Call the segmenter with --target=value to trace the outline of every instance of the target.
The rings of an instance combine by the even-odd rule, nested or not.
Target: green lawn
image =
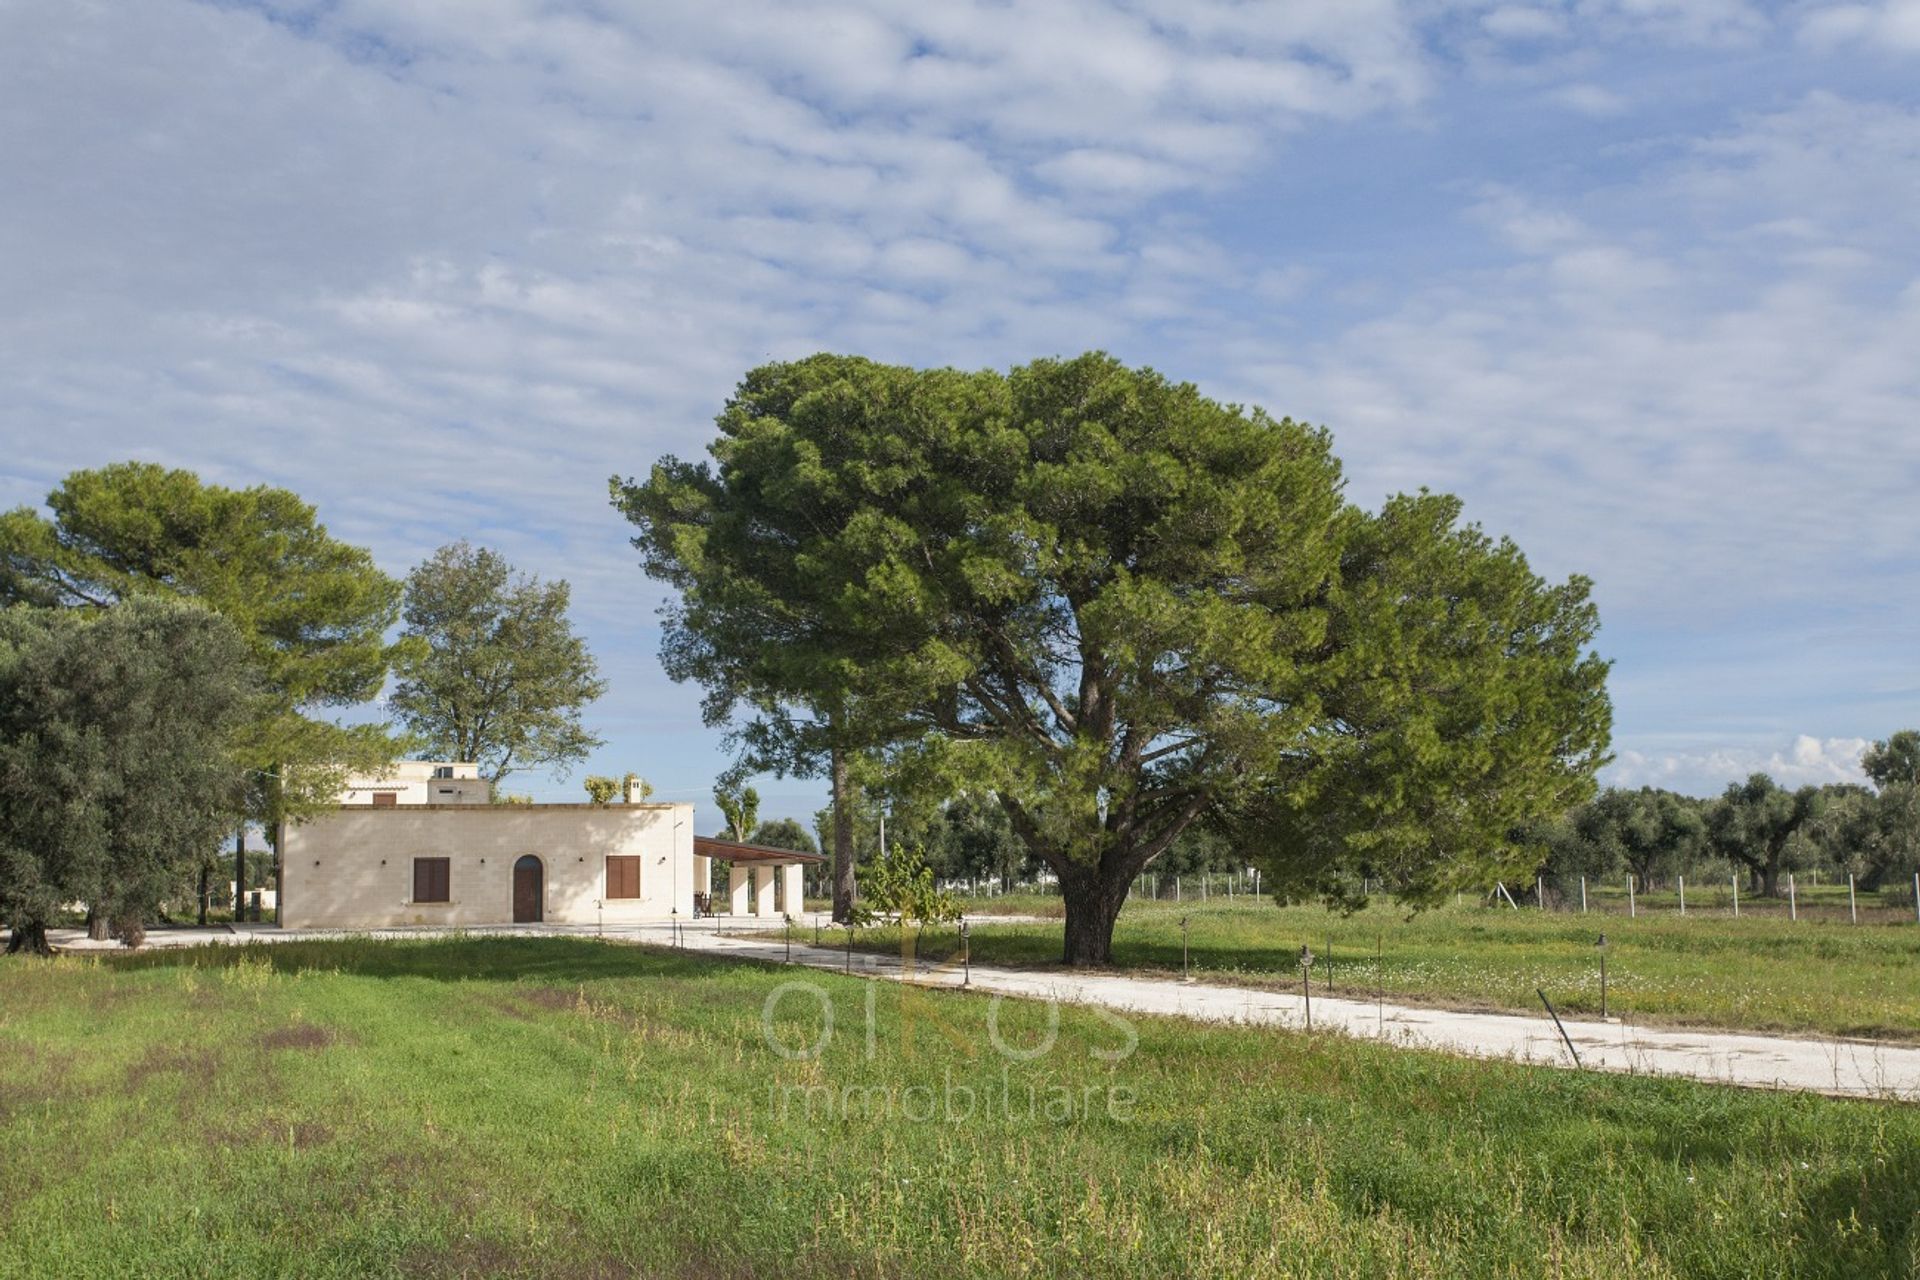
[[[479,939],[414,943],[307,943],[114,958],[0,962],[0,1274],[25,1276],[522,1275],[1597,1276],[1909,1276],[1920,1268],[1920,1109],[1467,1061],[1327,1037],[1136,1018],[1137,1049],[1123,1062],[1124,1035],[1106,1015],[1065,1009],[1052,1052],[1015,1063],[989,1049],[988,999],[571,939]],[[762,1007],[790,979],[816,985],[780,1002],[776,1033],[791,1047],[815,1041],[829,1001],[837,1030],[819,1060],[783,1059],[763,1040]],[[1044,1043],[1044,1007],[1006,1002],[995,1026],[1013,1048]]]
[[[1243,898],[1202,902],[1128,901],[1115,934],[1115,965],[1124,969],[1178,973],[1182,964],[1182,918],[1188,919],[1188,963],[1214,980],[1299,988],[1298,949],[1309,944],[1316,956],[1315,991],[1328,980],[1327,956],[1336,992],[1478,1008],[1540,1010],[1535,988],[1544,988],[1563,1012],[1599,1013],[1598,934],[1608,937],[1609,1012],[1642,1021],[1920,1041],[1920,927],[1910,921],[1853,925],[1835,921],[1791,923],[1780,918],[1648,911],[1637,917],[1470,906],[1442,908],[1412,916],[1383,902],[1347,918],[1313,907],[1276,908],[1270,900]],[[1062,928],[1056,924],[982,924],[972,931],[972,957],[978,963],[1027,967],[1058,963]],[[953,955],[958,944],[953,929],[930,930],[921,941],[924,956],[936,962]],[[1058,914],[1058,898],[1024,897],[987,900],[1000,909]],[[856,947],[897,952],[897,930],[861,930]]]

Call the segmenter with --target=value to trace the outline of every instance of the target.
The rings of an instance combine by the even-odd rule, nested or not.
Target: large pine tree
[[[1588,651],[1598,621],[1584,580],[1543,583],[1515,547],[1461,523],[1457,500],[1421,492],[1368,512],[1347,501],[1326,431],[1208,399],[1194,388],[1095,354],[989,374],[904,370],[831,355],[752,370],[723,414],[710,465],[665,459],[644,483],[615,484],[650,572],[680,588],[665,641],[672,669],[708,685],[711,709],[775,724],[791,705],[859,708],[865,735],[915,745],[998,798],[1023,842],[1059,876],[1067,909],[1065,960],[1105,964],[1127,886],[1185,830],[1204,818],[1266,862],[1278,892],[1346,901],[1360,876],[1383,877],[1416,901],[1489,880],[1536,858],[1514,835],[1528,821],[1586,799],[1609,737],[1606,664]]]

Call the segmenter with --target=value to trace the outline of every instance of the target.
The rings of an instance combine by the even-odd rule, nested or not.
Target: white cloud
[[[1756,772],[1766,774],[1785,787],[1866,782],[1859,760],[1871,741],[1863,738],[1820,738],[1800,733],[1788,747],[1726,747],[1707,750],[1645,753],[1624,749],[1602,777],[1607,784],[1625,787],[1656,786],[1698,795],[1712,795]]]
[[[1501,5],[1482,16],[1481,25],[1487,32],[1502,39],[1531,41],[1549,39],[1563,34],[1567,28],[1567,17],[1556,8],[1535,7],[1524,5]]]
[[[1683,42],[1711,45],[1746,44],[1763,37],[1774,25],[1765,7],[1745,0],[1575,0],[1575,8],[1589,21],[1599,26],[1620,28]]]
[[[1625,97],[1604,87],[1588,83],[1578,83],[1564,86],[1547,94],[1551,102],[1584,115],[1596,117],[1609,117],[1621,114],[1627,110],[1629,103]]]
[[[1466,493],[1470,512],[1515,535],[1549,571],[1593,573],[1609,616],[1721,618],[1821,601],[1836,608],[1920,593],[1920,561],[1896,559],[1871,574],[1858,571],[1873,549],[1920,545],[1920,438],[1910,429],[1920,390],[1920,249],[1884,211],[1912,207],[1920,193],[1920,113],[1817,96],[1689,146],[1630,187],[1615,183],[1557,205],[1496,188],[1469,208],[1512,256],[1431,279],[1387,313],[1280,358],[1246,349],[1235,394],[1300,407],[1335,426],[1361,498],[1425,483]],[[1794,227],[1792,252],[1780,252],[1781,226]]]
[[[1191,184],[1192,176],[1177,166],[1139,155],[1093,148],[1079,148],[1064,152],[1034,166],[1034,171],[1050,182],[1063,188],[1136,196],[1154,194]]]
[[[1860,44],[1896,53],[1920,52],[1920,0],[1878,0],[1878,3],[1823,5],[1815,8],[1803,18],[1801,34],[1810,44],[1824,48],[1849,44]]]

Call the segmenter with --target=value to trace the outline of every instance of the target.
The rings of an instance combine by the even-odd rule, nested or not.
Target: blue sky
[[[1920,0],[1762,5],[1733,0],[1420,1],[724,4],[449,0],[0,2],[0,504],[37,503],[66,471],[131,456],[189,467],[220,483],[291,486],[395,574],[461,536],[576,586],[576,614],[613,685],[589,719],[610,740],[590,769],[638,772],[706,809],[721,741],[656,664],[658,589],[639,574],[604,485],[665,453],[698,454],[738,374],[761,360],[833,348],[915,363],[997,366],[1096,347],[1333,430],[1357,502],[1422,485],[1460,492],[1473,519],[1520,542],[1542,573],[1595,578],[1617,709],[1615,780],[1708,792],[1757,767],[1793,783],[1855,777],[1859,748],[1920,714]],[[768,814],[810,814],[816,784],[764,781]],[[576,778],[514,780],[545,799],[578,795]]]

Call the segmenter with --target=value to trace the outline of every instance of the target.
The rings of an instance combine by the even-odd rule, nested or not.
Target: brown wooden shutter
[[[639,882],[640,859],[635,856],[609,855],[606,859],[607,898],[634,899],[640,896]]]
[[[414,863],[414,902],[450,902],[450,860],[444,857],[434,858],[415,858]]]
[[[373,792],[371,799],[372,807],[397,807],[397,793],[391,792]]]

